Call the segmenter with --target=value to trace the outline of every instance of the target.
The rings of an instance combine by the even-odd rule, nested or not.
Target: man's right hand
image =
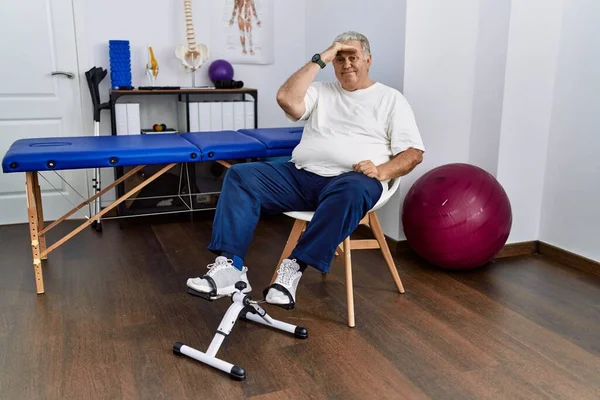
[[[277,92],[277,102],[284,111],[295,119],[298,119],[305,114],[306,108],[304,100],[309,86],[313,81],[320,70],[320,67],[314,67],[318,64],[309,61],[299,70],[291,76]],[[336,42],[321,54],[321,59],[326,63],[332,62],[340,51],[355,53],[360,50],[356,47]]]
[[[328,49],[321,53],[321,58],[325,63],[329,63],[333,61],[337,55],[338,52],[345,52],[356,53],[359,49],[356,47],[338,42],[334,42]]]

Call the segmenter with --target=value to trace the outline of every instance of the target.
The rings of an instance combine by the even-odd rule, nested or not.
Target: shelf
[[[217,93],[224,94],[231,93],[233,94],[246,93],[250,94],[258,91],[252,88],[228,89],[194,88],[180,88],[182,89],[138,90],[140,89],[124,90],[120,89],[110,90],[110,95],[146,95],[169,94],[198,94]]]

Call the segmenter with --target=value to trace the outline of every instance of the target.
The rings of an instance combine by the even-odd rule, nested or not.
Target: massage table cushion
[[[201,155],[198,148],[176,134],[161,134],[141,135],[61,137],[22,139],[15,141],[5,155],[2,165],[4,172],[18,172],[75,169],[153,164],[188,162],[195,162],[200,160]]]
[[[289,128],[269,128],[247,129],[241,129],[237,131],[239,132],[255,138],[263,143],[266,148],[265,157],[271,157],[286,156],[291,154],[291,150],[299,143],[304,129],[300,127],[291,127]]]
[[[260,129],[247,129],[236,131],[214,131],[176,134],[172,133],[125,135],[60,137],[21,139],[14,142],[5,155],[2,164],[4,173],[18,172],[75,169],[174,163],[288,156],[299,142],[302,132],[300,128],[264,128]]]

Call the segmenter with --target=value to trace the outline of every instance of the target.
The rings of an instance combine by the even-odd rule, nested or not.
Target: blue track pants
[[[298,169],[292,162],[252,162],[234,165],[226,172],[214,219],[212,238],[208,248],[215,253],[227,252],[241,258],[245,258],[261,214],[277,214],[287,211],[315,211],[314,216],[292,252],[291,256],[323,272],[327,272],[338,245],[355,230],[360,221],[379,199],[383,190],[382,184],[377,180],[355,172],[348,172],[335,177],[322,177],[313,173]]]

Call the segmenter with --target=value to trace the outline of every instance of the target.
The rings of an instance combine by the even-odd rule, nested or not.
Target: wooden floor
[[[539,256],[504,259],[476,272],[451,273],[428,267],[411,256],[395,257],[407,292],[398,295],[380,254],[375,249],[353,253],[357,327],[347,328],[344,277],[341,263],[336,262],[326,278],[310,268],[299,285],[296,310],[288,311],[266,305],[270,315],[308,328],[310,337],[305,341],[246,321],[238,322],[217,356],[246,368],[248,378],[243,383],[230,380],[228,376],[189,358],[174,356],[171,348],[177,340],[205,351],[230,301],[226,299],[211,303],[186,294],[185,279],[202,274],[214,257],[206,250],[211,228],[209,218],[193,221],[157,224],[134,223],[123,227],[105,220],[102,235],[87,229],[55,252],[44,266],[46,294],[35,295],[28,231],[25,225],[0,227],[0,399],[289,399],[304,398],[327,399],[600,399],[600,279],[547,260]],[[279,217],[262,220],[247,260],[256,298],[268,283],[293,221]]]

